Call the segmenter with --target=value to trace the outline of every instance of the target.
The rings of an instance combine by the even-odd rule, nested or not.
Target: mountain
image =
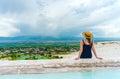
[[[79,40],[81,38],[73,37],[59,37],[61,38],[51,37],[47,36],[47,37],[33,36],[18,36],[14,37],[0,37],[0,41],[5,41],[10,40],[8,41],[12,40],[10,41],[19,40]]]
[[[65,41],[70,40],[77,40],[78,41],[84,38],[80,37],[57,37],[59,38],[54,37],[46,36],[48,37],[34,36],[17,36],[15,37],[0,37],[0,42],[9,41],[34,41],[47,40],[57,41],[62,40],[67,40]],[[94,41],[120,41],[120,38],[93,38]]]

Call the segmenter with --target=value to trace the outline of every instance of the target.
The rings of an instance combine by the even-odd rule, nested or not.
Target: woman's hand
[[[80,58],[81,57],[77,57],[76,59],[75,57],[75,60],[79,60]]]
[[[104,58],[98,57],[95,58],[98,59],[102,60]]]

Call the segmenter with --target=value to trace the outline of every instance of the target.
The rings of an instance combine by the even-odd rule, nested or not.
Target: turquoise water
[[[93,70],[81,72],[74,72],[60,73],[56,73],[42,74],[29,74],[15,75],[2,75],[1,74],[0,79],[120,79],[120,69],[119,68],[117,69],[105,69]]]

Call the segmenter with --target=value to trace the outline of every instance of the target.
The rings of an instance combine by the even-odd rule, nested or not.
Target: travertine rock
[[[92,59],[83,59],[79,60],[65,59],[59,59],[55,60],[31,60],[15,61],[0,61],[0,74],[21,74],[36,73],[47,73],[56,72],[60,72],[81,71],[88,70],[92,68],[99,68],[114,67],[120,67],[120,61],[118,58],[117,60],[113,59],[106,59],[102,60]]]

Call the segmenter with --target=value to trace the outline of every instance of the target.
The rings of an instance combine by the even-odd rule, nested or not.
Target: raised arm
[[[97,59],[101,59],[102,61],[102,58],[97,56],[97,55],[94,45],[94,41],[92,45],[92,50],[94,54]]]
[[[80,59],[81,53],[82,55],[83,47],[83,43],[81,39],[80,44],[80,49],[78,55],[78,56],[79,57],[75,58],[76,60]]]

